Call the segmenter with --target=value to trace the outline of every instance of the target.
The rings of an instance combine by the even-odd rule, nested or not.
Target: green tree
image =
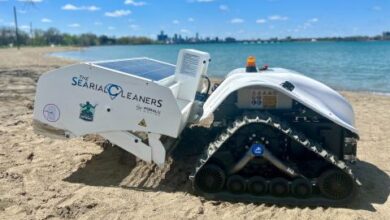
[[[50,28],[45,32],[44,33],[44,37],[48,45],[54,44],[56,45],[60,45],[62,42],[63,37],[58,29],[54,28]]]

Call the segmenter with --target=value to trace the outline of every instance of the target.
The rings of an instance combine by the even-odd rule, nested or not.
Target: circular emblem
[[[110,83],[112,84],[108,84],[105,86],[105,90],[109,95],[112,100],[114,100],[119,94],[123,94],[123,90],[121,86],[114,84]]]
[[[58,107],[56,105],[52,104],[48,104],[44,107],[43,111],[43,115],[46,120],[50,122],[55,122],[59,120],[60,116],[60,111]]]
[[[251,150],[253,154],[254,155],[258,157],[263,155],[264,151],[264,145],[257,143],[256,143],[251,146]]]

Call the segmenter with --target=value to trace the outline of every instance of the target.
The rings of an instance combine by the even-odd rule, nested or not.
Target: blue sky
[[[18,10],[19,24],[26,31],[31,21],[34,28],[42,28],[55,27],[64,32],[77,34],[87,32],[119,36],[130,35],[154,37],[162,29],[170,35],[176,33],[191,37],[197,32],[203,37],[208,36],[213,37],[218,36],[223,37],[232,36],[238,39],[280,37],[292,36],[299,37],[341,36],[354,35],[375,35],[390,29],[390,0],[251,0],[141,0],[33,0],[36,6],[31,6],[25,3],[26,0],[0,0],[0,26],[6,26],[13,25],[12,8],[15,4]]]

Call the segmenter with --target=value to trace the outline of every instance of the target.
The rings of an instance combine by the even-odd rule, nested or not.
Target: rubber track
[[[194,171],[189,178],[192,182],[195,192],[209,199],[224,200],[243,202],[260,202],[281,204],[304,205],[312,205],[316,206],[321,205],[341,205],[349,201],[352,198],[348,198],[341,200],[332,200],[320,197],[312,199],[301,199],[289,197],[282,198],[270,196],[255,196],[248,194],[237,195],[226,192],[216,193],[212,194],[204,193],[197,188],[195,184],[195,177],[198,172],[214,154],[236,131],[245,126],[251,124],[262,124],[270,126],[278,130],[300,144],[305,148],[313,152],[346,173],[355,181],[358,186],[362,186],[357,177],[353,174],[352,170],[344,161],[338,160],[336,156],[323,149],[319,143],[306,137],[303,133],[296,130],[291,127],[286,123],[281,121],[276,117],[268,113],[257,112],[251,114],[242,116],[238,118],[229,125],[226,130],[222,132],[214,141],[209,144],[205,151],[201,156]]]

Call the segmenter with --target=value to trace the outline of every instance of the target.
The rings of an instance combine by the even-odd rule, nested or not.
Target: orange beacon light
[[[256,62],[256,58],[253,56],[249,56],[247,59],[246,68],[246,72],[257,72]]]

